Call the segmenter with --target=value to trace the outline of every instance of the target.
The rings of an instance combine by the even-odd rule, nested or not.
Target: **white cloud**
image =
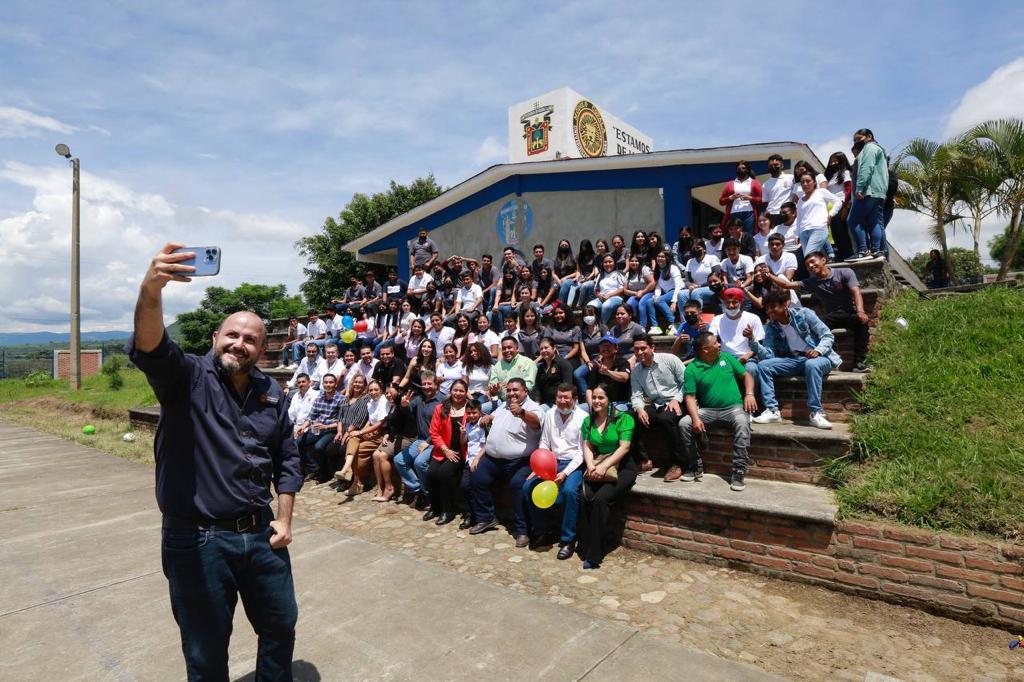
[[[918,253],[926,252],[939,246],[930,235],[930,222],[928,218],[915,212],[904,210],[896,210],[886,230],[886,236],[890,243],[894,247],[908,260]],[[1006,227],[1006,218],[993,215],[982,222],[982,233],[980,241],[980,256],[983,263],[994,264],[988,253],[988,242]],[[959,227],[954,231],[951,227],[947,228],[947,242],[950,247],[960,247],[973,250],[973,240],[969,231]]]
[[[849,150],[852,145],[852,135],[841,135],[816,145],[812,145],[812,150],[821,162],[827,166],[830,155],[838,151],[842,151],[852,163],[852,159]]]
[[[477,150],[473,161],[480,166],[489,166],[495,163],[502,163],[507,160],[508,150],[506,145],[493,136],[488,136],[482,141]]]
[[[77,128],[51,117],[40,115],[27,110],[14,107],[0,107],[0,138],[17,138],[37,136],[44,132],[52,132],[66,134],[74,132]]]
[[[944,137],[951,137],[974,125],[992,119],[1011,117],[1024,117],[1024,56],[995,70],[986,80],[967,90],[949,116],[944,133]]]
[[[285,283],[294,294],[301,279],[301,263],[291,244],[308,230],[296,221],[260,213],[176,205],[161,195],[137,191],[119,182],[92,174],[83,174],[81,214],[81,275],[82,329],[130,329],[132,312],[140,280],[152,255],[167,241],[181,241],[191,245],[220,245],[226,254],[220,277],[165,288],[164,305],[168,318],[196,306],[206,285],[233,287],[244,281],[255,283]],[[32,189],[31,205],[0,220],[0,241],[4,246],[4,268],[0,270],[0,329],[12,331],[57,330],[67,329],[68,317],[70,242],[70,198],[68,170],[58,166],[35,167],[8,161],[0,170],[0,180]]]

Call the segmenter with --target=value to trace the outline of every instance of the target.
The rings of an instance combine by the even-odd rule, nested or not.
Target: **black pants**
[[[650,457],[657,465],[667,467],[674,465],[682,465],[683,461],[684,449],[678,426],[681,416],[674,413],[667,409],[658,410],[653,406],[646,406],[644,410],[649,418],[649,426],[644,427],[638,415],[635,423],[639,438],[644,444],[647,453],[662,451],[660,458]],[[652,437],[659,432],[662,437],[658,446],[651,447],[653,442]]]
[[[821,318],[830,329],[841,328],[849,329],[852,333],[854,338],[854,364],[864,362],[868,351],[869,330],[868,326],[859,320],[855,313],[841,310],[834,310],[823,314]]]
[[[844,210],[830,219],[830,226],[833,240],[835,245],[836,257],[836,261],[841,261],[853,254],[855,250],[851,238],[847,222],[844,216],[846,212]]]
[[[580,520],[578,536],[580,554],[584,560],[594,564],[600,564],[604,557],[611,548],[612,542],[608,536],[610,518],[616,501],[625,496],[635,483],[637,472],[633,463],[628,456],[620,462],[617,480],[613,482],[594,482],[585,480],[581,489]]]
[[[432,511],[439,515],[446,513],[456,513],[461,479],[462,462],[453,462],[446,458],[442,460],[431,458],[426,471],[427,486],[430,491],[430,502]]]

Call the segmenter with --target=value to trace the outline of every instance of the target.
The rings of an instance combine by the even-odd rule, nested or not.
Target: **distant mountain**
[[[7,346],[31,344],[68,344],[70,339],[69,333],[39,332],[16,332],[14,333],[0,333],[0,346]],[[126,339],[130,336],[131,331],[99,331],[97,332],[85,332],[81,334],[82,341],[95,342],[102,342]]]

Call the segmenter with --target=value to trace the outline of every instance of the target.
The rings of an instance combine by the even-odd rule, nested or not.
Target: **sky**
[[[297,293],[304,263],[293,247],[298,238],[313,233],[357,192],[372,193],[432,172],[447,187],[507,158],[507,106],[567,85],[651,136],[656,150],[787,140],[806,142],[822,156],[850,146],[853,130],[869,126],[890,153],[913,137],[943,138],[990,117],[1024,116],[1024,2],[904,2],[816,3],[735,1],[709,12],[707,3],[587,0],[556,3],[427,2],[177,3],[119,2],[85,3],[7,0],[0,19],[0,332],[68,329],[71,169],[52,149],[66,142],[82,165],[82,328],[88,330],[129,329],[138,285],[150,259],[166,241],[223,247],[223,272],[215,279],[165,288],[166,318],[195,307],[209,284],[283,283]],[[890,226],[890,240],[906,256],[932,247],[920,218],[901,211]],[[985,224],[984,243],[1006,225],[995,217]],[[957,233],[952,243],[970,247],[969,235]]]

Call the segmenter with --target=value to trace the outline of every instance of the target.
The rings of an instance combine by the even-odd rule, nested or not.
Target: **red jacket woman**
[[[750,228],[745,230],[749,233],[753,231],[753,227],[756,223],[763,195],[763,188],[761,184],[752,174],[748,162],[740,161],[737,165],[737,177],[724,185],[719,200],[720,205],[726,208],[721,223],[724,233],[727,229],[730,217],[733,213],[752,214],[749,221]],[[737,184],[742,184],[743,191],[737,191]],[[749,182],[749,190],[744,186]]]

